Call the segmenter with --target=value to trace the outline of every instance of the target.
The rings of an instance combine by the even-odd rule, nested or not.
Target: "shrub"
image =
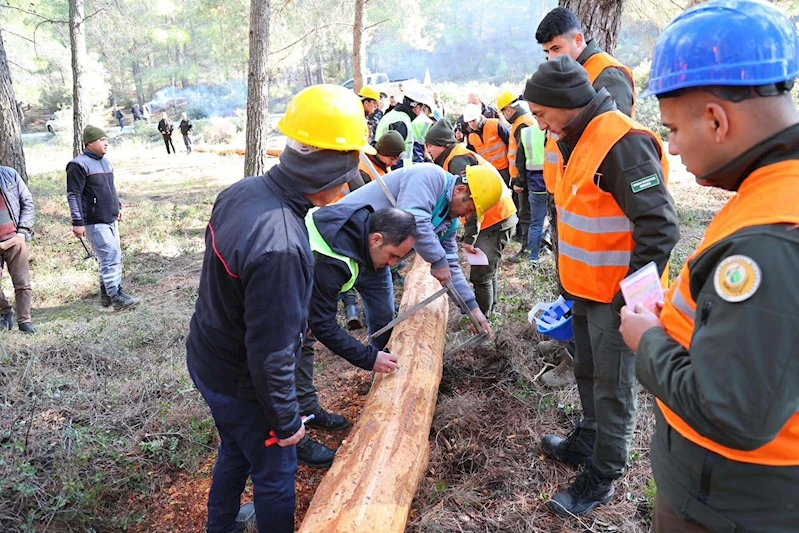
[[[212,144],[224,144],[230,142],[236,133],[236,125],[230,119],[218,117],[214,117],[207,123],[203,129],[203,134],[205,142]]]

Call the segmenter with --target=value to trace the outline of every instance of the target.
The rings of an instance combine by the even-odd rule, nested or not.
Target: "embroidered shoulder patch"
[[[656,186],[660,184],[660,180],[658,174],[653,174],[637,180],[631,183],[631,188],[633,193],[638,193],[642,191]]]
[[[714,284],[717,294],[724,300],[735,303],[747,300],[758,290],[762,280],[760,266],[750,257],[742,255],[733,255],[723,260],[717,267],[714,274]]]

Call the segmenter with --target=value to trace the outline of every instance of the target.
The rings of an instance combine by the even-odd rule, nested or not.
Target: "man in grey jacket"
[[[376,210],[391,207],[395,200],[397,207],[411,212],[416,217],[418,235],[414,248],[431,266],[431,274],[443,284],[451,280],[459,293],[481,325],[484,332],[491,332],[486,318],[479,308],[474,294],[461,269],[458,258],[456,236],[460,217],[470,218],[477,210],[472,200],[469,187],[464,178],[450,174],[435,164],[421,163],[389,173],[382,180],[369,183],[344,197],[339,203],[367,204]],[[370,332],[378,330],[393,319],[394,307],[393,287],[389,268],[382,268],[373,273],[364,273],[359,277],[356,287],[362,295],[372,293],[368,296],[381,304],[369,306],[374,310],[367,318]],[[386,333],[375,341],[378,346],[384,346],[390,333]]]
[[[18,327],[21,332],[31,334],[35,332],[31,317],[31,286],[27,242],[31,239],[34,216],[34,202],[27,186],[15,169],[0,165],[0,278],[2,274],[3,262],[7,265],[15,291]],[[0,289],[0,329],[12,330],[14,315],[11,304]]]

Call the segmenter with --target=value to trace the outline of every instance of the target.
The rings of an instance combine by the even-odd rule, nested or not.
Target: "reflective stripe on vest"
[[[345,292],[353,287],[357,279],[359,272],[359,267],[357,262],[353,259],[337,253],[330,246],[324,239],[317,227],[313,218],[313,214],[320,208],[313,208],[306,214],[305,223],[309,236],[309,240],[312,251],[320,254],[343,262],[348,268],[351,274],[351,278],[341,287],[340,292]]]
[[[634,119],[635,113],[636,87],[632,70],[628,67],[620,62],[612,56],[604,52],[600,52],[589,57],[583,65],[589,75],[589,79],[592,85],[603,71],[608,68],[616,68],[624,72],[631,84],[633,95],[633,103],[630,117]]]
[[[690,350],[695,327],[695,313],[697,305],[691,292],[691,277],[690,264],[707,250],[736,233],[746,228],[764,225],[785,224],[799,225],[799,208],[796,200],[799,196],[799,160],[790,160],[777,163],[758,169],[744,180],[737,193],[719,212],[708,227],[702,241],[697,249],[686,262],[677,280],[667,293],[666,302],[661,314],[661,320],[667,333],[684,347]],[[701,435],[661,401],[656,400],[666,420],[672,428],[693,443],[733,461],[772,466],[799,466],[799,413],[794,414],[774,439],[760,448],[749,451],[728,448]],[[763,338],[759,342],[768,343],[768,339]],[[735,305],[747,305],[746,301]],[[785,332],[787,336],[796,332]]]
[[[469,142],[475,149],[478,154],[488,161],[498,170],[503,170],[508,168],[509,163],[507,155],[508,147],[499,134],[499,119],[487,119],[483,128],[482,137],[476,133],[471,133],[468,138]]]
[[[378,177],[386,175],[387,171],[384,171],[375,165],[374,165],[369,156],[362,152],[361,151],[360,156],[359,169],[368,175],[371,181],[376,181]]]
[[[521,138],[526,158],[525,165],[526,170],[531,171],[542,171],[545,157],[545,133],[540,129],[537,124],[522,129],[521,134]]]
[[[505,220],[517,212],[517,209],[513,201],[510,190],[504,183],[502,179],[503,187],[503,191],[499,202],[490,208],[485,214],[482,222],[479,226],[479,230],[484,230]],[[452,159],[458,156],[469,156],[475,159],[479,166],[495,169],[491,164],[479,155],[466,148],[459,144],[456,144],[444,162],[442,167],[445,171],[450,172],[449,166]]]
[[[515,120],[510,132],[508,152],[509,168],[509,172],[512,179],[518,178],[518,169],[516,166],[516,161],[518,149],[518,144],[516,140],[516,132],[521,125],[530,126],[537,126],[535,120],[531,114],[525,113]]]
[[[668,174],[666,155],[659,137],[620,112],[614,111],[601,114],[591,120],[574,149],[564,173],[555,185],[555,201],[558,211],[559,265],[561,283],[568,294],[596,302],[610,303],[619,290],[619,282],[626,277],[635,243],[633,236],[633,226],[612,195],[604,191],[597,185],[596,176],[599,168],[609,152],[618,141],[633,129],[648,134],[654,138],[660,147],[661,163],[666,182]]]
[[[406,126],[407,134],[405,141],[405,150],[403,160],[403,167],[411,165],[413,157],[413,147],[415,140],[413,127],[409,116],[403,112],[392,110],[384,115],[380,120],[376,129],[375,137],[378,141],[389,129],[390,125],[400,122]]]

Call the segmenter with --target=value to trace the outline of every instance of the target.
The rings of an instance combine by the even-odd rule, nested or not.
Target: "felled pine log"
[[[400,533],[405,531],[410,506],[429,459],[429,434],[434,414],[442,370],[448,312],[447,298],[441,297],[395,327],[388,346],[391,352],[398,355],[398,370],[388,375],[377,373],[359,418],[348,438],[339,449],[334,463],[317,489],[300,529],[300,533]],[[415,305],[442,287],[430,274],[430,265],[418,256],[405,280],[401,311]]]
[[[193,147],[193,151],[199,152],[212,153],[219,155],[239,155],[244,156],[247,151],[243,148],[217,147],[204,145],[206,146],[197,146]],[[270,148],[266,150],[268,157],[279,157],[282,152],[282,149],[272,149]]]

